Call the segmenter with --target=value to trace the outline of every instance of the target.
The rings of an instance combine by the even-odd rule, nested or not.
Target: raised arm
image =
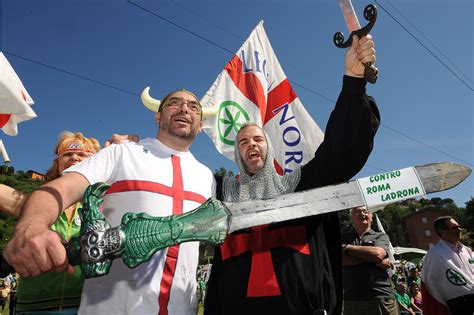
[[[375,56],[374,43],[369,35],[359,40],[353,40],[353,46],[347,52],[345,61],[346,67],[346,74],[343,79],[342,89],[335,107],[330,116],[326,127],[324,140],[318,148],[313,159],[303,166],[301,185],[302,190],[347,181],[360,171],[366,162],[373,147],[374,138],[380,123],[380,114],[374,99],[366,94],[366,82],[363,78],[364,67],[361,60],[375,63]]]
[[[89,184],[85,177],[77,173],[69,173],[42,186],[28,197],[24,203],[19,220],[15,228],[14,235],[7,245],[4,251],[4,256],[8,263],[21,275],[25,277],[30,276],[35,276],[45,272],[54,271],[63,271],[67,269],[71,273],[75,271],[68,263],[65,250],[59,235],[49,229],[64,209],[80,200],[86,188]]]

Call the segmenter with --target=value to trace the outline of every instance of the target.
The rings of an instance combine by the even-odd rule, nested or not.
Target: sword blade
[[[357,30],[361,28],[356,14],[352,5],[351,0],[339,0],[339,4],[346,24],[349,31],[350,32]]]
[[[229,221],[228,233],[256,226],[297,219],[327,213],[349,209],[355,207],[366,205],[365,199],[357,181],[353,180],[348,182],[280,196],[274,199],[266,200],[255,200],[237,203],[224,203],[227,209],[231,214]],[[401,198],[386,200],[377,204],[377,208],[397,201],[409,199],[429,193],[442,191],[454,187],[463,181],[471,172],[470,168],[460,164],[445,162],[422,165],[414,167],[423,188],[418,193],[405,195]],[[383,174],[397,173],[396,171]]]
[[[347,183],[331,186],[327,186],[315,189],[284,195],[274,199],[268,200],[259,200],[237,203],[225,203],[225,205],[232,214],[229,223],[228,233],[255,226],[280,222],[326,213],[343,210],[353,207],[364,205],[364,200],[356,182],[352,181]]]

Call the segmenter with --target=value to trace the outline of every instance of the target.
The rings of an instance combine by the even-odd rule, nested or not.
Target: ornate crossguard
[[[346,48],[352,45],[352,39],[353,35],[357,35],[359,38],[364,36],[368,34],[371,30],[375,23],[377,18],[377,10],[375,5],[370,4],[365,7],[364,12],[364,17],[369,23],[365,26],[357,30],[352,31],[347,40],[344,43],[344,35],[341,31],[334,34],[333,39],[334,44],[339,48]]]
[[[98,183],[88,187],[84,196],[84,206],[79,212],[82,221],[80,237],[74,238],[65,245],[70,265],[80,265],[83,278],[99,277],[108,273],[114,259],[121,257],[127,267],[133,268],[144,262],[148,261],[157,251],[183,242],[196,241],[205,241],[209,243],[218,244],[222,243],[226,237],[229,215],[220,201],[210,198],[199,207],[185,214],[162,217],[153,217],[144,213],[126,213],[122,218],[121,225],[112,228],[100,210],[103,194],[110,186],[104,183]]]
[[[340,48],[346,48],[352,45],[352,41],[353,35],[357,35],[360,38],[366,35],[370,32],[376,21],[377,17],[377,9],[375,5],[370,4],[365,7],[364,12],[364,18],[370,22],[367,25],[351,32],[347,40],[344,43],[344,36],[342,32],[335,33],[333,37],[333,41],[336,46]],[[373,84],[377,81],[378,69],[373,65],[369,61],[364,64],[364,78],[369,82]],[[356,20],[355,13],[353,10],[352,5],[350,5],[351,12],[354,14],[354,20]],[[354,21],[357,25],[359,23]]]

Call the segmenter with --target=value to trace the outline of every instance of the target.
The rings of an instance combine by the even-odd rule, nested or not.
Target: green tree
[[[339,216],[340,225],[341,233],[347,233],[351,231],[352,231],[352,224],[349,213],[349,210],[345,210],[347,211],[342,211],[338,212]]]
[[[28,178],[28,173],[24,172],[26,171],[20,170],[18,172],[17,170],[16,177],[19,179],[28,179],[29,177]]]
[[[402,246],[406,244],[409,240],[406,239],[406,235],[404,234],[405,226],[405,217],[410,214],[416,212],[416,207],[408,205],[404,205],[399,203],[395,203],[387,206],[382,210],[377,213],[382,224],[386,232],[389,236],[393,246]]]
[[[463,243],[468,246],[472,248],[474,247],[474,197],[470,197],[472,198],[464,204],[467,206],[463,209],[464,211],[463,221],[459,222],[464,229],[464,233]]]
[[[217,171],[217,168],[214,172],[214,176],[220,177],[224,177],[226,176],[230,177],[234,177],[235,175],[233,171],[231,170],[228,171],[225,167],[220,167]]]
[[[431,199],[432,204],[436,206],[440,204],[442,201],[442,199],[438,197],[435,197]]]

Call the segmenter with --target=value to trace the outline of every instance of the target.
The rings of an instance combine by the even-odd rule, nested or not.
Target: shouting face
[[[251,125],[242,128],[239,132],[237,136],[237,140],[240,156],[244,166],[247,173],[251,175],[256,173],[263,168],[265,161],[267,153],[267,142],[263,130],[257,126]]]

